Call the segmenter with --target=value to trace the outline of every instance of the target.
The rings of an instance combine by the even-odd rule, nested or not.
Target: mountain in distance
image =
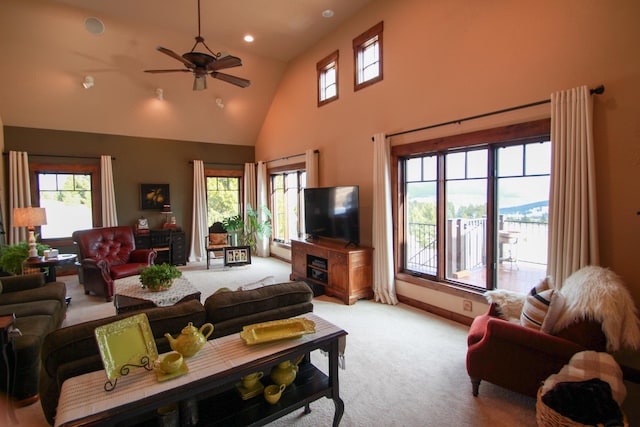
[[[516,216],[520,216],[535,217],[546,215],[548,214],[548,201],[539,201],[515,206],[500,208],[499,211],[500,215]]]

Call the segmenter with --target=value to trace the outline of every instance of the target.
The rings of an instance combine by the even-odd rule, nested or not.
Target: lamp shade
[[[13,227],[33,227],[47,224],[46,212],[45,208],[31,207],[26,207],[22,208],[14,208],[13,215]]]

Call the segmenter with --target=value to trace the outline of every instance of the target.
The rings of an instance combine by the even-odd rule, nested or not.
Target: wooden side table
[[[35,259],[28,259],[24,261],[23,266],[27,268],[39,268],[41,271],[48,270],[48,274],[46,276],[46,282],[52,282],[56,281],[56,266],[75,262],[78,256],[74,254],[60,254],[54,258],[49,258],[39,257]]]

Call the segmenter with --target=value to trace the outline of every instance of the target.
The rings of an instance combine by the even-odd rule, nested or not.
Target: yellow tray
[[[290,338],[296,338],[308,333],[315,333],[315,323],[305,318],[294,318],[292,319],[287,319],[271,321],[244,326],[240,336],[246,343],[250,345]]]

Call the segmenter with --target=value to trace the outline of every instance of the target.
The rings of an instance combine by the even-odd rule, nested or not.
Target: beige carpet
[[[404,305],[390,306],[369,301],[360,301],[349,307],[334,299],[324,296],[314,299],[314,312],[348,331],[346,351],[346,369],[339,371],[341,395],[345,403],[345,413],[340,426],[535,426],[535,399],[522,396],[483,382],[479,397],[473,398],[465,364],[467,327]],[[220,287],[236,288],[240,285],[273,275],[277,281],[287,281],[291,265],[272,258],[254,258],[253,265],[226,269],[219,265],[207,272],[203,263],[193,263],[181,268],[185,275],[202,293],[202,301]],[[67,324],[114,314],[114,306],[98,298],[85,296],[74,275],[61,278],[68,284],[69,293],[73,298],[66,320]],[[321,399],[311,404],[312,414],[302,415],[302,411],[297,411],[271,424],[275,426],[331,426],[334,409],[333,402],[327,399]],[[21,426],[46,426],[39,404],[17,410],[17,415]],[[312,361],[326,372],[327,360],[321,353],[313,352]]]

